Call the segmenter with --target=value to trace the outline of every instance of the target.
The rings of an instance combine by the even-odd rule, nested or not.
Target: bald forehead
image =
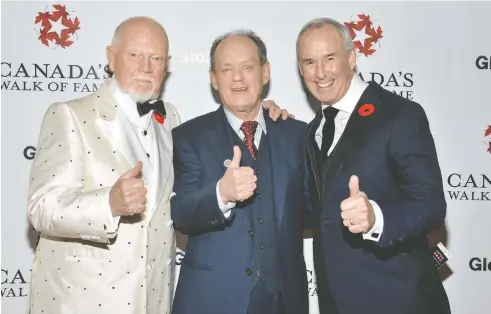
[[[138,36],[144,34],[150,36],[155,40],[162,40],[164,44],[168,47],[168,38],[165,30],[162,25],[152,19],[143,17],[139,17],[135,18],[131,18],[125,21],[118,26],[115,32],[113,40],[113,45],[117,44],[121,40],[133,39]]]

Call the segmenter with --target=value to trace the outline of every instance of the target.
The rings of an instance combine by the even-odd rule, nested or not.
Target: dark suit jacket
[[[420,105],[383,89],[376,84],[370,82],[353,112],[342,136],[320,174],[316,169],[314,133],[321,117],[320,112],[308,126],[308,152],[311,175],[310,184],[311,199],[317,221],[314,228],[314,260],[319,282],[319,301],[322,314],[350,314],[355,313],[372,314],[429,314],[450,313],[448,301],[427,243],[426,234],[444,223],[446,208],[441,175],[434,143],[425,113]],[[379,205],[383,213],[384,223],[383,233],[379,241],[363,240],[361,234],[353,234],[342,224],[340,203],[349,196],[348,183],[351,175],[358,175],[360,182],[360,189]],[[371,115],[363,116],[357,112],[362,104],[372,104],[375,109]]]
[[[185,255],[180,271],[174,302],[173,313],[178,314],[242,314],[247,312],[249,297],[252,287],[251,277],[246,275],[246,269],[252,266],[247,259],[252,249],[248,232],[251,227],[250,217],[239,208],[233,210],[231,219],[225,219],[217,201],[216,184],[226,171],[224,161],[233,157],[233,131],[229,124],[222,107],[215,111],[189,121],[173,129],[175,180],[174,190],[176,194],[171,200],[171,211],[175,229],[189,236]],[[265,119],[270,148],[276,221],[278,234],[278,258],[283,286],[283,294],[288,314],[308,314],[308,296],[306,270],[303,254],[302,224],[307,195],[305,177],[306,154],[305,147],[306,123],[291,119],[272,122],[265,111]],[[241,154],[249,154],[246,150]]]

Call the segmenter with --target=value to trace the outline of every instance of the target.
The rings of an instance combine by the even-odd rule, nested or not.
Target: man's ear
[[[107,46],[106,49],[106,55],[108,63],[109,69],[112,72],[114,72],[115,56],[115,51],[114,47],[110,46]]]

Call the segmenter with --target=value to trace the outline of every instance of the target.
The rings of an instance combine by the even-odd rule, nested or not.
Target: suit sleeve
[[[175,173],[174,190],[175,195],[171,200],[171,213],[174,224],[174,228],[184,234],[192,234],[210,231],[224,226],[226,221],[218,203],[216,191],[216,182],[207,186],[204,186],[201,175],[203,166],[200,161],[195,151],[192,147],[189,140],[178,136],[174,133],[174,169]]]
[[[384,226],[382,236],[378,244],[382,247],[388,247],[426,234],[430,231],[439,227],[444,223],[446,212],[446,203],[443,190],[442,177],[437,157],[436,149],[427,118],[422,107],[418,105],[410,112],[406,112],[394,123],[389,145],[391,168],[402,196],[397,200],[392,202],[382,201],[377,201],[383,213],[384,219]]]
[[[81,239],[104,243],[108,243],[110,239],[116,236],[117,228],[111,228],[116,223],[110,212],[109,201],[108,197],[110,188],[106,187],[93,190],[86,190],[84,186],[85,169],[84,160],[86,153],[79,128],[71,110],[66,104],[58,103],[50,106],[43,120],[35,156],[31,169],[28,197],[29,220],[37,231],[52,236]]]

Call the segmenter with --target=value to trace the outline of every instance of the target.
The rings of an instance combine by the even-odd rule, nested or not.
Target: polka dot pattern
[[[101,96],[99,101],[90,96],[76,101],[52,105],[42,129],[31,173],[30,199],[46,199],[37,203],[53,204],[53,208],[39,208],[28,213],[36,230],[41,230],[31,280],[30,313],[63,313],[65,308],[79,309],[85,313],[97,314],[118,313],[169,313],[174,286],[175,252],[174,228],[170,217],[170,205],[167,201],[172,190],[173,174],[172,168],[161,201],[152,216],[122,217],[115,225],[110,225],[112,217],[108,218],[107,193],[110,188],[127,167],[127,159],[118,146],[115,146],[107,132],[108,128],[101,127],[114,119],[117,108],[111,97]],[[174,106],[168,108],[167,127],[177,125]],[[41,215],[49,214],[50,219],[40,219]]]
[[[258,121],[245,121],[241,126],[240,130],[244,133],[245,137],[244,138],[244,143],[245,145],[248,149],[252,157],[255,159],[257,154],[257,149],[254,143],[254,137],[258,125]]]

